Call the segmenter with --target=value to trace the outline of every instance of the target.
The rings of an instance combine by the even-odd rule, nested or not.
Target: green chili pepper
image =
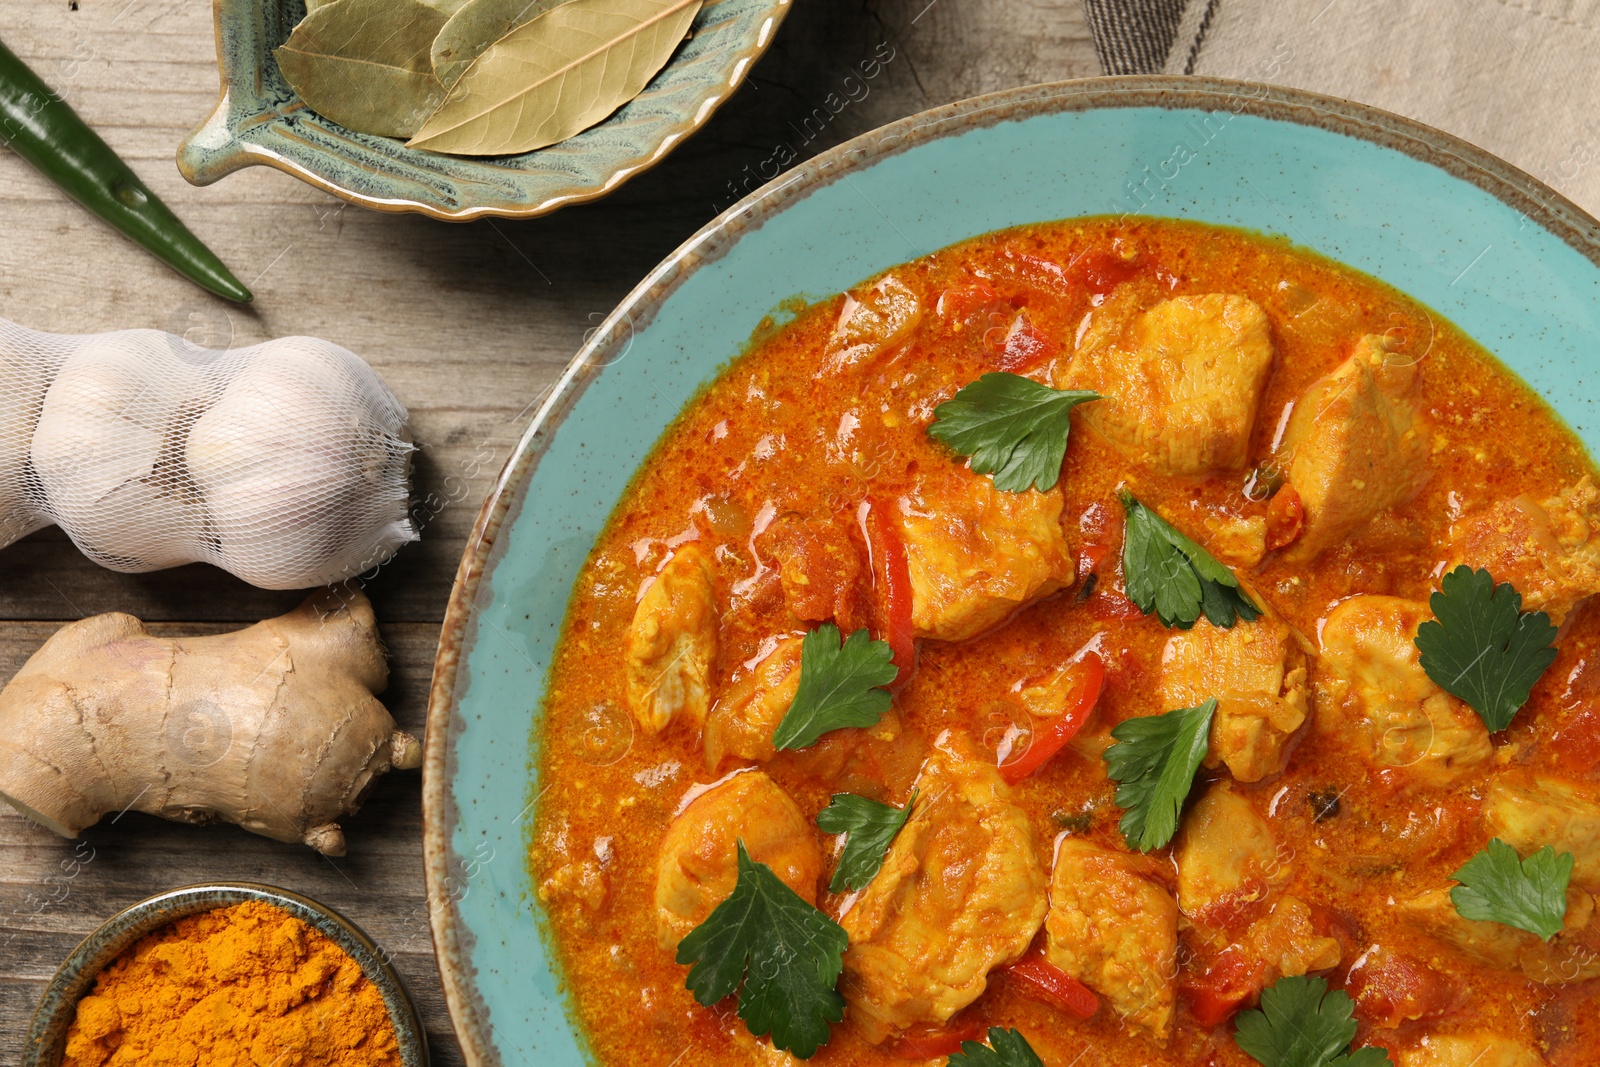
[[[126,163],[54,92],[0,41],[0,145],[6,145],[38,169],[68,195],[178,271],[215,294],[240,302],[250,302],[252,295],[199,239],[145,186]]]

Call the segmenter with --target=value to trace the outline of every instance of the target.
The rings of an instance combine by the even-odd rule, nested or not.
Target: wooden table
[[[0,37],[64,95],[257,293],[248,311],[211,299],[84,214],[15,157],[0,149],[0,315],[36,329],[78,333],[145,326],[173,330],[216,348],[298,333],[330,338],[364,355],[410,408],[418,442],[417,489],[446,501],[423,532],[368,588],[393,657],[387,702],[403,728],[420,732],[436,640],[459,554],[483,496],[538,401],[585,336],[657,261],[755,183],[749,176],[785,142],[806,156],[903,115],[984,91],[1099,73],[1078,4],[1062,0],[799,0],[752,80],[700,133],[661,165],[609,198],[538,220],[457,225],[366,212],[263,167],[242,172],[207,190],[188,187],[172,163],[179,138],[209,113],[217,93],[212,20],[205,0],[6,0],[0,7]],[[221,879],[261,880],[312,895],[347,914],[390,951],[420,1007],[437,1064],[461,1063],[434,966],[422,876],[420,778],[399,771],[380,783],[360,815],[345,822],[350,854],[335,860],[227,827],[185,828],[135,814],[94,827],[76,847],[6,810],[0,812],[0,1067],[19,1063],[21,1044],[42,987],[75,943],[113,912],[168,887]],[[204,565],[134,577],[98,569],[52,528],[0,552],[0,679],[7,679],[60,624],[101,611],[133,612],[163,635],[231,630],[292,608],[300,595],[260,591]],[[802,146],[804,119],[885,41],[895,53],[864,98],[851,103]]]

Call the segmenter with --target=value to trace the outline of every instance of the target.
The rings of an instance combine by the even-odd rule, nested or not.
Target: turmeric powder
[[[68,1034],[64,1067],[400,1067],[397,1036],[382,997],[355,960],[325,935],[278,907],[262,902],[248,902],[182,918],[138,941],[98,975],[93,991],[81,999]]]

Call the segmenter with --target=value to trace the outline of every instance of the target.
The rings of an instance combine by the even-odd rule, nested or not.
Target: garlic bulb
[[[136,573],[198,561],[213,563],[260,587],[290,589],[336,582],[380,564],[416,535],[407,512],[411,445],[404,436],[407,413],[368,365],[340,346],[310,338],[285,338],[249,348],[219,352],[198,348],[171,334],[142,329],[85,337],[47,336],[0,323],[0,509],[0,547],[52,520],[93,560],[112,569]],[[11,377],[38,387],[11,391]]]
[[[32,432],[45,391],[59,363],[59,354],[40,350],[31,341],[32,333],[0,320],[0,548],[50,523],[50,519],[38,513],[30,496],[28,471]]]
[[[66,359],[46,393],[32,442],[31,461],[52,515],[88,557],[114,570],[154,570],[191,562],[205,523],[204,504],[174,460],[173,449],[182,441],[184,413],[204,401],[206,378],[197,366],[174,360],[151,359],[149,353],[165,347],[153,330],[89,337]]]
[[[192,425],[184,453],[187,466],[214,514],[220,565],[255,585],[272,586],[288,561],[316,559],[324,569],[341,574],[357,574],[382,562],[415,536],[407,516],[409,451],[393,447],[407,414],[366,363],[340,357],[341,351],[309,338],[285,338],[269,351],[259,350],[234,376],[216,403]],[[305,404],[305,397],[323,397],[322,403]]]

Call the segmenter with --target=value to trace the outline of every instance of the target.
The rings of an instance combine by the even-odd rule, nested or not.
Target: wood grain
[[[802,159],[895,118],[980,92],[1098,73],[1080,8],[1058,0],[800,0],[750,82],[692,141],[611,197],[539,220],[452,225],[355,209],[277,172],[253,168],[204,190],[185,185],[172,162],[177,143],[213,106],[217,89],[211,16],[202,0],[8,0],[0,6],[0,37],[62,93],[258,294],[244,311],[210,299],[84,214],[17,159],[0,149],[0,315],[33,328],[71,333],[154,326],[218,347],[299,333],[331,338],[367,357],[410,409],[422,453],[415,480],[429,515],[422,542],[408,548],[367,585],[394,657],[387,700],[403,728],[421,730],[433,653],[456,562],[479,505],[536,403],[585,336],[652,266],[715,214],[764,180],[781,145]],[[0,1067],[17,1064],[28,1021],[43,985],[75,943],[111,913],[157,891],[197,881],[240,878],[279,884],[323,900],[359,923],[392,954],[424,1017],[437,1065],[460,1064],[434,965],[421,879],[419,777],[397,772],[381,783],[361,813],[345,823],[351,854],[336,861],[226,827],[184,828],[135,814],[92,828],[76,856],[94,855],[71,879],[61,873],[76,847],[8,812],[0,813]],[[257,591],[207,566],[128,576],[95,568],[56,530],[45,530],[0,553],[0,680],[8,677],[61,622],[112,609],[136,614],[164,633],[216,633],[289,609],[300,594]],[[863,60],[893,54],[864,89],[846,82]],[[835,115],[823,107],[829,93],[856,96]]]

